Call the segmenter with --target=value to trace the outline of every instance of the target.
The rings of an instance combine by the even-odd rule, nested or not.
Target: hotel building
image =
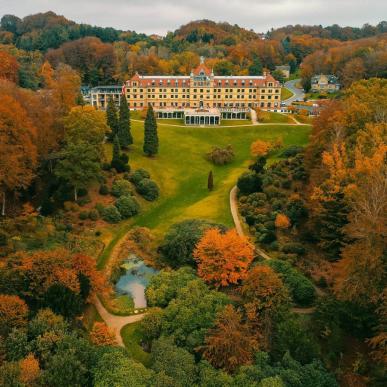
[[[190,75],[184,76],[173,76],[141,75],[137,73],[129,80],[125,82],[122,91],[126,96],[130,110],[141,110],[152,104],[158,118],[181,118],[188,125],[218,125],[221,119],[246,119],[251,108],[258,108],[269,111],[281,111],[281,84],[268,73],[261,76],[216,76],[204,63],[203,57],[199,66],[192,71]],[[95,107],[105,109],[108,96],[104,93],[103,97],[93,96],[92,90],[92,100]],[[104,106],[98,102],[103,99]]]

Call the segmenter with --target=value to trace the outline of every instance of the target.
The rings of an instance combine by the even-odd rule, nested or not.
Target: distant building
[[[118,104],[121,93],[125,93],[130,110],[141,110],[152,105],[158,118],[178,118],[183,119],[187,125],[218,125],[221,119],[247,119],[251,108],[258,108],[269,111],[281,111],[281,85],[269,72],[261,76],[216,76],[204,63],[203,57],[200,65],[192,71],[190,75],[177,76],[169,75],[141,75],[137,73],[130,79],[126,81],[123,87],[119,86],[95,87],[91,92],[92,105],[100,109],[105,109],[110,95]]]
[[[81,86],[80,91],[84,101],[87,104],[91,104],[91,87],[87,86]]]
[[[111,86],[99,86],[95,87],[90,90],[90,104],[100,110],[106,110],[107,104],[111,97],[118,107],[120,102],[123,90],[122,86],[118,85],[113,85]]]
[[[336,76],[332,75],[319,74],[321,75],[316,75],[312,77],[311,82],[311,91],[314,92],[320,92],[322,91],[330,93],[338,91],[340,89],[340,85]]]
[[[288,65],[282,65],[280,66],[276,66],[275,69],[282,72],[284,77],[288,79],[290,76],[290,66]]]

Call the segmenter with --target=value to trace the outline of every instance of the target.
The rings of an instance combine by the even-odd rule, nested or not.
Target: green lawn
[[[293,96],[293,92],[291,92],[288,88],[284,87],[281,90],[281,100],[285,100]]]
[[[243,126],[251,124],[251,119],[247,119],[243,120],[239,119],[240,120],[230,120],[222,119],[221,122],[220,126]]]
[[[144,351],[140,344],[141,344],[142,336],[139,327],[140,321],[135,323],[129,324],[123,327],[120,333],[124,342],[125,346],[132,357],[146,366],[150,366],[150,354]]]
[[[266,123],[294,123],[287,115],[279,113],[273,112],[262,112],[263,119],[259,122]]]
[[[144,168],[150,172],[151,176],[160,186],[161,195],[157,201],[151,203],[141,202],[141,213],[131,220],[112,226],[112,232],[114,236],[99,259],[98,267],[103,268],[106,263],[115,244],[135,225],[151,228],[156,238],[161,239],[167,229],[174,223],[189,218],[203,218],[222,223],[228,226],[233,225],[229,207],[229,191],[235,184],[239,175],[244,172],[251,158],[249,150],[251,143],[257,139],[271,140],[282,137],[285,146],[292,145],[303,145],[307,143],[310,126],[265,125],[255,126],[240,126],[231,128],[219,127],[208,128],[159,126],[158,131],[160,142],[160,151],[156,158],[145,157],[142,152],[143,132],[143,125],[139,122],[132,122],[132,131],[134,139],[134,143],[129,154],[129,160],[132,170],[139,168]],[[225,166],[216,166],[207,161],[204,156],[213,146],[225,146],[232,143],[236,156],[235,161]],[[207,189],[207,179],[209,170],[213,170],[215,187],[210,193]],[[276,118],[283,116],[273,113]],[[111,145],[106,149],[111,153]]]

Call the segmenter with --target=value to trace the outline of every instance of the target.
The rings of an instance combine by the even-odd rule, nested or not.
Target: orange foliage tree
[[[291,223],[288,217],[284,214],[277,214],[275,221],[275,227],[279,229],[286,229],[290,227]]]
[[[19,65],[15,57],[3,51],[0,51],[0,79],[6,79],[8,80],[16,83],[18,80],[18,75]]]
[[[11,295],[0,295],[0,335],[5,336],[14,328],[18,328],[26,325],[28,320],[28,307],[22,299],[17,296]]]
[[[215,327],[209,330],[205,339],[205,343],[201,348],[204,358],[210,362],[215,368],[222,368],[229,372],[233,372],[240,366],[250,364],[252,361],[253,355],[258,348],[258,343],[255,336],[251,333],[248,325],[242,322],[242,316],[240,312],[234,309],[233,305],[227,305],[224,310],[219,313],[215,322]]]
[[[289,306],[290,302],[290,298],[288,292],[279,276],[270,267],[261,265],[255,267],[249,271],[247,278],[243,282],[241,289],[241,293],[244,299],[244,305],[249,323],[256,333],[260,338],[260,345],[263,349],[268,350],[270,345],[273,328],[273,318],[279,313],[286,310]]]
[[[241,293],[247,302],[246,305],[254,306],[254,310],[258,313],[266,311],[274,311],[285,305],[289,302],[289,295],[280,277],[269,266],[259,265],[252,268],[243,282],[241,289]]]
[[[230,230],[223,234],[216,228],[211,228],[206,231],[194,250],[194,257],[198,265],[198,273],[206,282],[211,283],[218,287],[236,283],[245,278],[248,268],[254,257],[254,248],[246,236],[239,236],[234,229]]]
[[[250,150],[252,155],[255,156],[265,156],[270,151],[271,147],[271,143],[261,140],[255,140],[251,145]]]
[[[17,100],[5,93],[0,92],[0,98],[1,102],[0,107],[0,190],[2,197],[2,215],[5,215],[6,194],[9,192],[15,193],[18,189],[27,188],[34,176],[34,172],[37,165],[37,150],[34,142],[37,134],[37,130],[29,118],[26,111]]]
[[[81,274],[88,279],[90,286],[90,291],[88,295],[89,300],[96,292],[103,292],[106,288],[105,277],[96,268],[94,259],[88,256],[81,254],[73,254],[65,249],[49,250],[35,251],[31,253],[19,252],[9,257],[7,268],[11,277],[17,277],[21,276],[28,284],[28,288],[16,289],[26,296],[38,299],[42,299],[49,288],[55,284],[61,284],[79,295],[81,288],[80,276]]]
[[[37,380],[40,375],[40,368],[38,360],[35,358],[33,354],[29,354],[26,358],[22,359],[19,363],[20,370],[20,374],[19,378],[21,382],[27,386],[31,386]]]
[[[117,343],[114,331],[108,327],[105,323],[101,322],[96,322],[93,327],[90,333],[90,339],[93,344],[100,346],[110,346],[117,345]]]

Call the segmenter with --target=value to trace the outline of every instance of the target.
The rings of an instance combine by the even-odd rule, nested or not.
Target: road
[[[124,347],[124,345],[121,334],[121,329],[125,326],[132,323],[139,321],[145,316],[145,313],[141,314],[126,316],[117,316],[112,314],[107,311],[100,301],[98,297],[95,297],[94,304],[98,312],[108,327],[112,329],[115,333],[116,339],[118,345]]]
[[[285,87],[289,89],[293,94],[293,96],[288,99],[283,101],[286,105],[287,106],[291,105],[293,101],[299,100],[303,101],[305,95],[304,90],[297,87],[295,85],[301,81],[300,79],[296,79],[294,80],[290,80],[285,83]]]
[[[240,220],[238,208],[237,193],[238,188],[235,186],[231,189],[229,198],[230,200],[230,208],[235,227],[236,230],[239,235],[243,236],[244,234],[243,228]],[[301,308],[303,307],[295,307],[291,309],[294,313],[303,314],[311,314],[315,311],[315,307]],[[256,254],[260,256],[266,260],[270,260],[272,258],[261,249],[255,246],[255,250]],[[321,289],[314,285],[314,287],[318,296],[322,296],[325,295],[325,292],[321,290]]]

